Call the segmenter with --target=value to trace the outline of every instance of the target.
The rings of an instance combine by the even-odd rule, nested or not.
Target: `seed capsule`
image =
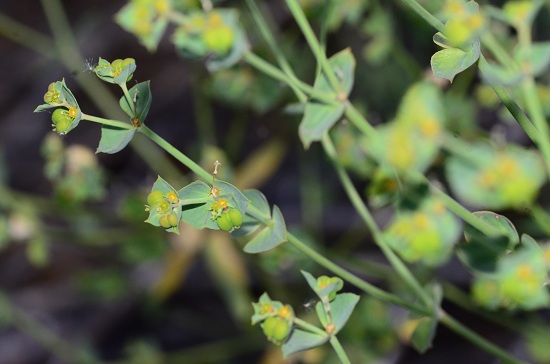
[[[231,232],[241,227],[242,221],[242,215],[237,209],[231,208],[222,213],[216,220],[219,228],[225,231]]]

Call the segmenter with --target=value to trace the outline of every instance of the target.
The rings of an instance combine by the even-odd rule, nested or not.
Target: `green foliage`
[[[305,150],[317,141],[333,163],[342,186],[392,268],[385,266],[375,273],[404,285],[391,294],[353,275],[288,231],[282,211],[256,189],[244,189],[218,178],[218,160],[211,174],[144,125],[153,103],[150,80],[127,87],[137,68],[133,57],[110,62],[101,58],[93,71],[98,78],[121,87],[120,107],[130,119],[122,122],[84,114],[64,80],[51,83],[35,112],[52,109],[53,130],[64,136],[83,120],[103,124],[97,152],[113,154],[123,150],[138,132],[151,139],[200,178],[177,189],[159,175],[146,199],[147,223],[176,234],[192,228],[198,236],[236,237],[246,253],[272,257],[290,245],[337,276],[302,274],[318,299],[314,307],[321,329],[299,318],[293,307],[263,294],[253,306],[252,325],[259,324],[267,340],[281,347],[284,357],[329,343],[341,362],[350,362],[336,336],[342,334],[360,300],[357,294],[341,293],[345,282],[352,283],[368,295],[411,310],[402,336],[421,354],[431,348],[439,324],[444,324],[505,361],[515,362],[509,355],[453,320],[441,307],[443,291],[440,285],[425,281],[455,254],[472,273],[472,300],[485,309],[536,310],[550,306],[550,295],[547,289],[549,262],[548,246],[525,234],[519,235],[512,221],[494,211],[470,212],[464,205],[499,211],[506,209],[537,209],[537,198],[550,170],[550,133],[545,118],[550,112],[544,104],[550,97],[543,83],[550,65],[550,42],[532,40],[531,29],[544,1],[509,1],[500,8],[479,5],[474,1],[424,2],[429,11],[413,0],[404,2],[437,29],[432,41],[443,48],[431,56],[432,75],[455,83],[445,86],[429,77],[419,78],[424,65],[412,65],[408,50],[394,37],[396,10],[377,1],[328,2],[287,0],[288,8],[313,52],[314,63],[301,58],[288,39],[300,39],[294,33],[275,38],[254,1],[246,1],[278,65],[274,65],[253,53],[241,21],[240,9],[213,8],[210,1],[131,0],[116,14],[116,21],[151,51],[156,50],[170,23],[176,25],[171,39],[178,53],[187,58],[204,60],[208,72],[220,71],[200,85],[201,90],[240,108],[247,107],[264,114],[283,101],[283,89],[292,90],[300,102],[285,108],[291,114],[303,114],[297,131]],[[100,170],[92,158],[77,149],[64,148],[58,140],[50,139],[43,145],[47,177],[53,181],[59,195],[71,202],[99,199],[104,193]],[[375,66],[381,71],[389,60],[414,83],[400,88],[390,103],[393,111],[377,122],[369,123],[350,99],[357,71]],[[475,104],[467,95],[474,87],[481,106],[495,109],[499,97],[539,150],[523,148],[494,133],[490,139],[474,125]],[[346,24],[370,39],[358,61],[349,47],[326,58],[327,36]],[[17,210],[30,227],[20,240],[25,240],[28,258],[38,268],[51,260],[46,239],[38,233],[41,228],[32,215]],[[86,287],[109,299],[126,288],[117,275],[109,273],[84,279]],[[232,154],[217,147],[202,147],[202,161],[218,158],[229,165]],[[370,210],[389,205],[394,214],[382,230]],[[122,249],[127,261],[139,262],[152,252],[139,247]],[[180,266],[167,270],[166,286],[173,285],[188,257],[174,255]],[[302,186],[302,197],[326,194],[323,186]],[[492,86],[495,93],[478,84],[471,67],[478,63],[482,80]],[[221,178],[238,180],[239,168],[227,168]],[[367,183],[368,206],[353,183]],[[213,118],[199,117],[198,125],[214,135],[217,128],[201,125]],[[251,126],[243,124],[230,127],[232,138]],[[281,84],[259,78],[250,67],[260,70]],[[386,85],[369,85],[369,92],[381,93]],[[352,181],[345,168],[356,171],[358,181]],[[162,360],[155,350],[148,350],[153,361]],[[314,80],[312,86],[300,80],[307,76]],[[319,40],[313,29],[323,30]],[[320,174],[318,184],[322,185],[326,176]],[[385,320],[382,333],[391,325]]]
[[[325,75],[321,73],[315,81],[314,86],[315,91],[329,95],[335,101],[339,101],[334,105],[328,105],[319,101],[308,102],[305,109],[303,118],[300,124],[299,133],[300,137],[305,148],[308,148],[313,141],[320,141],[325,133],[341,118],[344,111],[344,102],[347,98],[353,86],[355,65],[355,59],[349,48],[334,55],[329,59],[329,63],[339,75],[341,83],[338,90],[333,89]]]

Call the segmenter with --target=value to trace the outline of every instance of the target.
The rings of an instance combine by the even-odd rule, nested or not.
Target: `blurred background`
[[[64,138],[52,132],[48,113],[34,113],[50,83],[64,78],[85,113],[110,118],[123,118],[117,108],[120,91],[115,85],[101,83],[88,69],[101,57],[108,60],[131,57],[137,61],[136,82],[151,80],[153,102],[146,125],[210,171],[215,160],[221,160],[221,177],[241,188],[257,188],[282,209],[288,228],[350,270],[369,271],[368,280],[397,290],[400,283],[378,279],[388,274],[388,268],[344,194],[333,171],[317,144],[305,152],[296,132],[300,118],[284,108],[295,100],[289,89],[243,64],[231,71],[209,74],[203,61],[180,58],[170,41],[171,27],[153,53],[113,21],[116,13],[126,4],[125,0],[66,1],[54,0],[22,0],[0,2],[0,144],[0,364],[69,363],[336,363],[329,346],[293,356],[284,362],[278,348],[267,342],[259,327],[250,327],[251,306],[265,290],[274,299],[292,304],[300,317],[315,319],[311,309],[316,299],[299,273],[301,268],[317,276],[327,273],[285,244],[272,252],[253,256],[242,253],[243,242],[231,240],[227,234],[183,227],[179,236],[144,223],[146,197],[158,174],[179,189],[195,178],[185,169],[139,134],[129,147],[114,155],[94,154],[100,138],[100,126],[85,121]],[[330,12],[327,43],[329,54],[350,46],[358,61],[353,98],[374,124],[389,120],[408,86],[425,77],[431,54],[437,49],[430,41],[434,31],[397,2],[347,0]],[[352,319],[340,336],[354,363],[433,363],[494,362],[491,357],[441,327],[433,348],[421,357],[406,345],[406,312],[363,296]],[[265,15],[280,32],[280,40],[299,76],[312,83],[316,66],[283,2],[259,2]],[[445,308],[483,335],[520,356],[526,348],[515,335],[445,301]],[[270,58],[242,1],[219,1],[217,6],[242,8],[241,20],[253,49],[263,57]],[[465,103],[455,114],[463,123],[473,123],[478,114],[480,126],[488,130],[499,120],[497,114]],[[454,260],[436,273],[466,291],[470,275]],[[319,0],[301,1],[317,30],[327,13]],[[525,144],[527,139],[512,126],[506,126],[508,135]],[[367,187],[360,165],[354,176],[362,192]],[[382,208],[375,215],[382,226],[389,218],[390,210]],[[475,77],[475,70],[456,79],[468,86]],[[55,35],[52,30],[68,21],[71,31]],[[196,6],[193,1],[180,0],[182,6]],[[424,1],[425,6],[439,7],[436,1]],[[360,293],[347,284],[343,290]]]

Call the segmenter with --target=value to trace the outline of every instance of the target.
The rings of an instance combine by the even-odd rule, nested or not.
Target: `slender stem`
[[[250,204],[247,208],[246,213],[247,214],[261,222],[265,225],[269,227],[273,227],[273,221],[270,220],[269,217],[264,214],[259,210],[255,207],[251,205]]]
[[[350,364],[351,362],[348,357],[336,336],[332,336],[330,340],[330,343],[335,351],[342,364]]]
[[[550,177],[550,131],[544,115],[541,102],[537,93],[535,82],[532,75],[525,80],[521,86],[521,90],[525,101],[526,107],[533,120],[533,122],[539,134],[537,138],[537,144],[540,149],[546,164],[546,171]]]
[[[387,243],[370,212],[358,193],[345,169],[340,162],[337,157],[336,151],[333,144],[327,134],[323,138],[322,143],[326,153],[330,159],[347,194],[354,207],[370,230],[375,241],[398,274],[406,283],[422,300],[427,307],[432,306],[432,300],[422,287],[418,281],[402,261],[400,260]]]
[[[184,154],[174,147],[161,137],[145,125],[142,125],[138,130],[139,132],[148,137],[166,151],[187,167],[203,180],[208,182],[212,180],[212,175],[205,170],[200,166]]]
[[[116,120],[107,119],[90,115],[83,113],[82,114],[82,120],[86,120],[94,122],[105,125],[111,126],[122,129],[134,129],[135,127],[125,122]]]
[[[493,355],[498,358],[502,359],[506,363],[525,363],[501,349],[497,346],[491,343],[484,338],[473,331],[464,326],[453,318],[447,314],[443,313],[439,320],[442,324],[451,329],[456,333],[465,338],[487,352]]]
[[[351,102],[347,101],[345,106],[345,114],[346,118],[366,136],[370,138],[374,137],[377,133],[376,130],[355,107]]]
[[[428,184],[432,193],[439,197],[446,207],[448,209],[459,217],[464,221],[481,232],[486,236],[495,237],[502,235],[502,234],[498,229],[475,216],[467,209],[443,191],[422,174],[416,171],[409,171],[408,174],[414,180]]]
[[[307,256],[314,261],[328,270],[332,272],[347,282],[355,286],[371,296],[385,302],[395,304],[413,311],[420,314],[431,315],[431,311],[408,300],[405,300],[395,295],[388,293],[369,283],[339,266],[314,250],[305,244],[292,234],[291,233],[287,233],[288,242]]]
[[[334,96],[323,92],[319,92],[309,85],[295,78],[289,76],[276,67],[262,59],[250,51],[243,54],[243,59],[252,66],[260,71],[273,78],[284,83],[295,86],[292,88],[296,92],[300,91],[308,95],[312,98],[325,103],[328,105],[338,105],[339,103],[335,100]]]
[[[324,336],[328,336],[327,332],[321,329],[316,326],[311,324],[308,322],[303,320],[296,317],[293,320],[296,325],[301,328],[310,332]]]
[[[135,104],[134,100],[130,94],[128,89],[126,83],[121,83],[123,84],[118,84],[121,88],[122,89],[127,102],[129,106],[131,106],[134,110],[134,115],[136,115]]]
[[[444,24],[435,17],[424,8],[415,0],[401,0],[412,9],[428,23],[440,32],[444,32],[445,28]]]
[[[342,85],[339,81],[334,71],[330,65],[323,49],[312,29],[302,9],[297,0],[285,0],[295,20],[298,24],[310,47],[317,61],[320,65],[329,83],[335,92],[339,94],[342,92]]]
[[[285,74],[296,81],[296,79],[292,70],[282,52],[280,52],[274,37],[272,33],[269,29],[259,9],[254,0],[246,0],[247,5],[251,12],[255,22],[257,26],[260,30],[264,39],[274,54],[278,63],[281,67]],[[293,90],[295,94],[298,94],[298,89],[295,83],[290,83],[289,85]],[[305,102],[307,100],[300,100],[301,102]]]

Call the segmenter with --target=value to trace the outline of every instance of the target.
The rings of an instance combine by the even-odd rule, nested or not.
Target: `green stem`
[[[534,125],[538,132],[537,144],[540,149],[546,164],[546,170],[549,177],[550,175],[550,133],[548,125],[543,112],[541,103],[536,90],[535,82],[532,76],[526,79],[521,86],[521,91],[522,91],[527,109],[533,120]]]
[[[345,114],[346,118],[366,136],[372,138],[376,136],[377,132],[376,130],[355,107],[351,102],[347,101],[345,105]]]
[[[283,54],[279,50],[279,48],[272,33],[269,29],[267,24],[254,0],[246,0],[247,5],[251,12],[255,22],[268,46],[273,52],[279,65],[286,75],[294,81],[293,83],[289,83],[289,85],[293,90],[295,94],[299,94],[298,90],[299,90],[295,82],[297,81],[292,70]],[[306,100],[301,99],[300,102],[305,102]]]
[[[98,123],[104,125],[112,126],[117,128],[130,130],[135,128],[135,127],[125,122],[120,121],[116,120],[107,119],[90,115],[83,113],[82,114],[82,120],[86,120]]]
[[[128,105],[132,107],[134,112],[134,116],[136,116],[135,104],[134,99],[129,93],[126,83],[121,83],[123,84],[118,84],[122,90],[126,99]]]
[[[340,343],[336,336],[332,336],[330,340],[330,343],[335,351],[342,364],[349,364],[351,363],[348,357]]]
[[[412,9],[428,23],[440,32],[444,32],[445,28],[444,24],[435,17],[424,8],[415,0],[401,0]]]
[[[516,358],[505,351],[501,349],[497,346],[491,343],[473,331],[464,326],[449,315],[442,313],[439,319],[441,323],[452,330],[456,333],[465,338],[487,352],[493,355],[498,358],[502,359],[506,363],[510,363],[519,364],[524,362]]]
[[[323,330],[314,325],[313,325],[308,322],[303,320],[296,317],[294,317],[293,322],[300,328],[310,332],[313,333],[324,336],[328,336],[328,334]]]
[[[496,228],[480,219],[473,214],[450,196],[443,191],[422,174],[417,171],[409,171],[408,175],[414,180],[428,184],[433,194],[439,197],[446,207],[449,210],[459,217],[464,221],[481,232],[485,235],[491,237],[496,237],[503,234]]]
[[[250,51],[243,54],[243,59],[249,64],[260,71],[277,80],[292,86],[293,90],[297,92],[299,91],[298,96],[302,92],[314,99],[333,106],[340,104],[335,100],[334,96],[316,90],[309,85],[295,78],[289,76],[276,67],[262,59]],[[301,99],[303,98],[299,97],[297,98]]]
[[[341,81],[340,83],[334,71],[330,65],[323,49],[312,29],[302,9],[297,0],[286,0],[287,5],[306,39],[317,61],[320,65],[329,83],[335,92],[338,94],[343,93]]]
[[[344,280],[360,289],[371,296],[385,302],[395,304],[413,311],[420,314],[431,315],[430,310],[420,306],[408,300],[404,300],[397,296],[386,292],[360,278],[344,269],[306,245],[291,233],[287,233],[288,242],[318,264],[330,271]]]
[[[161,137],[145,125],[142,125],[138,130],[139,132],[148,137],[158,145],[183,164],[191,170],[198,176],[205,181],[209,183],[212,179],[212,175],[205,170],[200,166],[184,154],[174,147]]]
[[[249,205],[245,213],[261,222],[268,227],[273,227],[274,225],[273,221],[259,210],[255,207],[251,205]]]
[[[422,300],[426,307],[432,307],[432,301],[428,294],[423,289],[418,281],[402,261],[400,260],[387,243],[370,212],[358,193],[344,167],[339,161],[333,144],[329,137],[325,134],[322,141],[323,146],[327,155],[330,159],[344,188],[351,202],[371,232],[375,241],[398,274],[403,280]]]

